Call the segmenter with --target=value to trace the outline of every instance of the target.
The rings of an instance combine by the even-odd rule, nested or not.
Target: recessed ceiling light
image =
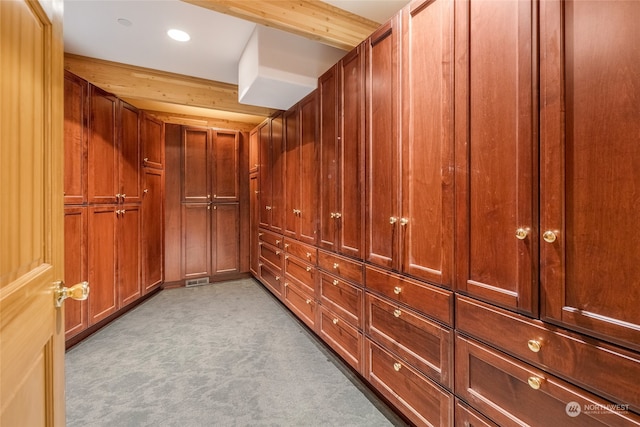
[[[167,31],[167,34],[173,39],[177,41],[185,42],[190,40],[190,38],[189,34],[181,30],[175,29],[171,29]]]
[[[122,25],[126,27],[130,27],[134,24],[132,22],[127,19],[123,18],[119,18],[118,20],[117,18],[117,22]]]

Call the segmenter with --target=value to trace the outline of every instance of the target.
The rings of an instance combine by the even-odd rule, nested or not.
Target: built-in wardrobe
[[[494,1],[414,0],[319,78],[317,90],[289,110],[269,118],[250,134],[250,252],[252,273],[413,425],[627,426],[640,424],[640,310],[640,244],[633,231],[639,222],[640,119],[640,3],[632,1]]]

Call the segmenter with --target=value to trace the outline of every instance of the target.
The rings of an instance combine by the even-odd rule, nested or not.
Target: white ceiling
[[[238,84],[238,62],[245,46],[254,29],[256,24],[176,0],[64,0],[64,33],[65,51],[73,54],[228,83]],[[326,0],[330,4],[375,21],[384,22],[409,1],[406,0]],[[189,32],[191,40],[185,43],[176,42],[165,35],[169,28],[176,28]],[[117,22],[122,18],[127,20],[133,25],[125,26]]]

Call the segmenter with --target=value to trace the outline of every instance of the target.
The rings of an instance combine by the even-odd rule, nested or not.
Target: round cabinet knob
[[[278,281],[280,281],[280,276],[275,276],[275,280]]]
[[[395,309],[393,315],[397,318],[401,316],[401,310],[399,309]]]
[[[309,272],[313,269],[309,266],[307,266],[306,269],[307,272]]]
[[[337,280],[333,280],[332,284],[335,286],[337,286],[339,283],[339,281]]]
[[[537,390],[541,387],[542,383],[542,379],[537,377],[531,376],[533,377],[529,377],[527,381],[529,385],[532,389]]]
[[[331,218],[336,218],[336,214],[332,212],[330,215]]]
[[[284,245],[285,250],[286,248],[287,250],[290,246],[290,244],[286,243]]]
[[[341,217],[341,213],[335,213],[335,217],[336,219],[340,219]]]
[[[306,304],[311,304],[311,299],[306,299]]]
[[[400,221],[401,226],[406,226],[408,224],[409,220],[406,218],[401,218]]]
[[[334,325],[337,324],[338,324],[339,320],[338,318],[334,318],[332,321]]]
[[[399,295],[401,293],[402,289],[401,287],[397,286],[395,287],[394,288],[394,294]]]
[[[311,254],[312,255],[310,252],[306,252],[306,256],[307,258],[311,258]]]
[[[520,240],[524,240],[527,236],[528,234],[528,230],[523,228],[518,228],[516,231],[516,238]]]
[[[339,268],[339,264],[338,263],[334,263],[333,266],[334,269],[338,269]]]
[[[537,353],[538,352],[541,350],[541,342],[537,340],[529,340],[527,344],[529,349],[533,352]]]
[[[282,242],[279,240],[275,240],[275,244],[278,245]]]
[[[549,230],[547,231],[545,231],[543,235],[543,238],[546,242],[551,243],[555,242],[556,238],[556,234],[553,231]]]
[[[395,362],[393,366],[393,367],[396,372],[401,371],[399,370],[403,367],[402,366],[400,363],[396,362]]]
[[[397,218],[395,217],[390,217],[389,221],[392,225],[396,223],[397,222]]]

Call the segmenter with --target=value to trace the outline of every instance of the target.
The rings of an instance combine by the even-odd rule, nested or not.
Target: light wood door
[[[1,1],[0,6],[1,79],[0,85],[0,199],[0,325],[0,426],[63,426],[65,421],[64,380],[64,311],[54,306],[54,282],[63,278],[64,261],[63,161],[63,112],[62,1],[49,2],[42,7],[37,2]]]

